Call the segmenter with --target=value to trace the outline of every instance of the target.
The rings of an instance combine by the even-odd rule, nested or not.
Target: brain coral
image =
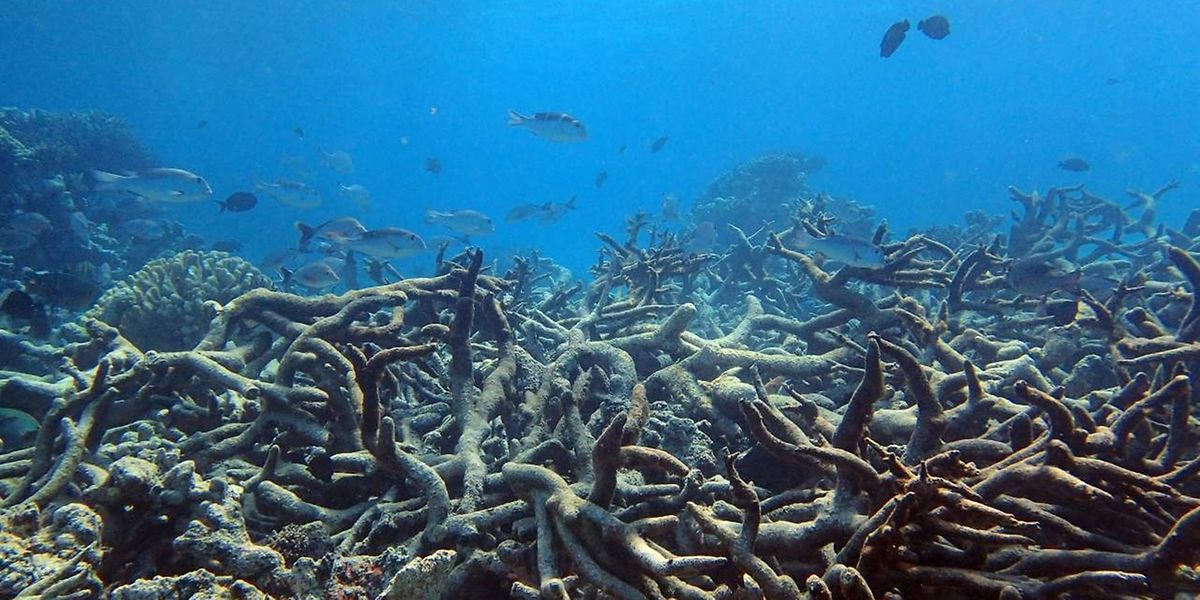
[[[131,342],[144,351],[152,350],[167,351],[190,349],[202,339],[213,314],[203,303],[212,300],[223,304],[252,289],[270,285],[270,280],[249,262],[227,253],[187,250],[168,257],[160,258],[150,262],[105,293],[86,315],[114,326]]]

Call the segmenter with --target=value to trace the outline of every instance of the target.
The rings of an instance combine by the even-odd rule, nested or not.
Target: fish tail
[[[517,126],[521,125],[528,120],[528,117],[514,110],[509,109],[508,112],[508,126]]]
[[[219,200],[214,201],[220,206],[220,209],[219,214],[225,213],[227,209],[226,202],[225,202]]]
[[[308,244],[315,234],[315,228],[298,221],[294,224],[300,234],[300,238],[298,246],[302,249],[306,248]]]

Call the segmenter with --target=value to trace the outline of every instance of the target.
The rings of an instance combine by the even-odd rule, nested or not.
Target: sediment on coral
[[[845,266],[790,246],[788,228],[741,236],[724,252],[697,254],[632,218],[622,240],[605,234],[592,281],[578,285],[540,279],[532,266],[488,272],[481,251],[438,257],[438,274],[335,295],[304,297],[260,288],[214,304],[212,322],[189,349],[148,351],[113,326],[91,318],[83,339],[62,349],[64,382],[56,388],[30,386],[29,406],[42,423],[32,447],[0,455],[4,517],[20,535],[5,553],[69,529],[73,547],[93,543],[85,553],[33,550],[13,586],[45,574],[60,595],[158,598],[168,588],[228,597],[345,598],[413,597],[624,598],[1136,598],[1196,594],[1200,549],[1200,434],[1194,418],[1200,315],[1198,240],[1179,233],[1167,244],[1138,227],[1163,192],[1136,194],[1141,211],[1097,210],[1093,193],[1074,187],[1040,194],[1012,190],[1019,209],[1009,235],[940,240],[931,231],[894,239],[882,225],[871,236],[887,257],[882,269]],[[1030,292],[1021,269],[1062,264],[1085,276],[1075,289]]]

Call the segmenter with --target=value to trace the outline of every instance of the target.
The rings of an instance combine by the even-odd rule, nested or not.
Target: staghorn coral
[[[270,285],[270,280],[251,264],[240,258],[225,253],[187,250],[171,256],[152,261],[104,294],[86,315],[115,326],[124,337],[143,350],[179,350],[191,348],[200,340],[212,315],[207,302],[224,303],[249,290]]]
[[[1090,212],[1077,189],[1046,204],[1032,194],[1014,194],[1036,217],[1015,217],[1019,240],[943,240],[920,234],[892,241],[883,226],[872,236],[888,259],[881,270],[850,267],[788,247],[788,230],[738,239],[722,254],[697,255],[657,233],[641,246],[642,219],[631,219],[624,242],[604,234],[594,282],[578,290],[490,276],[478,251],[439,260],[439,274],[335,295],[304,297],[258,288],[221,304],[199,343],[187,350],[146,352],[101,321],[86,321],[87,339],[63,349],[65,384],[27,388],[42,424],[33,447],[0,455],[0,484],[8,510],[49,510],[83,501],[102,518],[110,536],[99,578],[113,595],[185,585],[219,594],[298,598],[407,597],[423,575],[429,596],[548,598],[951,598],[1169,597],[1200,592],[1194,573],[1200,558],[1200,441],[1193,412],[1200,310],[1200,263],[1186,247],[1111,241],[1108,231],[1139,219]],[[1113,283],[1033,295],[1017,290],[1008,276],[1017,260],[1048,254],[1121,276]]]

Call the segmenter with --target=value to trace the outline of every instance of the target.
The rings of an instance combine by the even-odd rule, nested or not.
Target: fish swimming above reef
[[[91,171],[95,182],[93,190],[103,192],[127,193],[159,202],[178,203],[194,202],[208,199],[212,194],[212,189],[203,177],[182,169],[172,168],[155,168],[131,175],[119,175],[98,170]]]
[[[9,229],[26,232],[36,237],[53,226],[51,221],[39,212],[28,211],[17,213],[7,220],[5,227]]]
[[[607,171],[600,171],[596,176],[594,182],[596,189],[602,188],[607,180],[608,176]]]
[[[483,235],[493,233],[495,229],[491,218],[481,212],[469,209],[448,211],[439,211],[431,209],[426,212],[426,222],[440,224],[463,235]]]
[[[434,157],[426,158],[425,169],[426,171],[432,174],[437,175],[442,172],[443,168],[441,161]]]
[[[669,140],[669,136],[663,136],[658,138],[651,143],[648,150],[652,153],[656,153],[660,151],[666,144]]]
[[[9,253],[22,251],[30,248],[37,243],[37,237],[25,231],[5,228],[0,231],[0,250]]]
[[[886,262],[886,257],[881,249],[870,241],[855,237],[837,234],[832,234],[822,237],[815,236],[805,231],[799,231],[793,238],[794,243],[801,249],[820,253],[829,259],[854,267],[874,269],[882,268]]]
[[[355,166],[352,157],[347,152],[340,150],[330,152],[323,152],[320,161],[321,165],[331,169],[340,174],[345,175],[352,175],[355,171]]]
[[[573,195],[564,203],[549,202],[544,205],[542,215],[539,219],[540,224],[547,225],[556,223],[570,211],[576,209],[576,196]]]
[[[150,219],[131,219],[120,223],[120,229],[136,240],[147,241],[161,240],[167,236],[169,232],[169,228],[161,221]]]
[[[1084,159],[1076,157],[1066,157],[1057,164],[1063,170],[1074,172],[1085,172],[1090,170],[1090,165]]]
[[[219,240],[211,244],[211,250],[230,253],[236,253],[242,250],[242,244],[235,240]]]
[[[295,127],[293,130],[293,134],[300,139],[305,139],[305,130],[300,127]]]
[[[360,238],[367,230],[363,224],[353,217],[342,217],[327,221],[317,226],[310,226],[301,222],[296,222],[295,227],[300,233],[298,247],[302,249],[306,247],[312,239],[325,239],[335,243],[341,243]]]
[[[1059,290],[1073,294],[1079,291],[1083,272],[1072,263],[1062,258],[1050,258],[1040,255],[1032,255],[1014,260],[1009,267],[1004,279],[1012,289],[1022,294],[1033,296],[1043,296]]]
[[[360,184],[353,184],[347,185],[343,184],[339,184],[338,192],[343,197],[348,199],[358,206],[362,210],[370,210],[371,206],[371,195],[368,189],[364,186]]]
[[[318,207],[321,203],[320,192],[306,183],[287,180],[278,180],[273,183],[260,182],[256,184],[256,191],[267,194],[285,205],[300,209],[309,209]]]
[[[890,26],[885,33],[880,44],[880,55],[885,58],[890,57],[905,39],[906,33],[910,28],[910,24],[908,19],[894,23]]]
[[[510,222],[518,222],[529,218],[544,210],[545,205],[533,203],[523,203],[514,207],[507,212],[505,216],[505,221]]]
[[[23,411],[12,408],[0,407],[0,447],[5,451],[10,451],[20,447],[27,446],[33,443],[40,427],[38,420]]]
[[[949,21],[946,17],[939,15],[934,15],[918,22],[917,28],[928,37],[935,40],[942,40],[950,34],[950,25]]]
[[[357,238],[341,243],[342,247],[377,259],[400,258],[418,254],[426,249],[426,245],[423,239],[414,232],[400,228],[389,227],[367,231]]]
[[[237,192],[232,194],[224,201],[217,201],[221,208],[219,212],[245,212],[254,208],[257,204],[257,199],[253,194],[246,192]]]
[[[580,120],[565,113],[557,112],[539,112],[529,116],[510,110],[508,121],[509,127],[521,127],[540,137],[554,142],[563,143],[581,142],[587,138],[586,128]]]
[[[678,195],[672,192],[667,192],[662,195],[660,202],[660,211],[664,220],[669,221],[680,221],[681,219],[679,204],[680,200]]]
[[[48,304],[74,310],[79,310],[91,305],[100,291],[96,284],[81,277],[65,271],[38,271],[26,270],[25,275],[26,279],[25,286],[26,291]]]
[[[284,284],[295,283],[312,290],[321,290],[337,284],[342,280],[337,271],[342,265],[341,261],[334,259],[323,259],[301,266],[294,271],[281,267],[280,271]]]

